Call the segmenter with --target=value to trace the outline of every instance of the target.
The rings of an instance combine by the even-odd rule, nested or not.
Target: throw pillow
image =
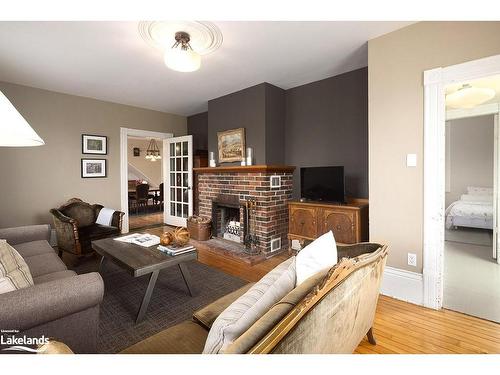
[[[0,294],[34,285],[31,273],[26,263],[19,253],[4,240],[0,240]]]
[[[318,272],[334,266],[337,262],[337,249],[335,240],[332,231],[327,232],[329,233],[324,234],[302,249],[296,256],[296,287],[304,281]]]
[[[213,354],[220,353],[231,344],[249,328],[272,307],[275,303],[279,301],[291,291],[295,285],[295,258],[292,257],[279,265],[268,273],[245,293],[225,309],[217,318],[212,325],[207,338],[203,352],[206,354]]]

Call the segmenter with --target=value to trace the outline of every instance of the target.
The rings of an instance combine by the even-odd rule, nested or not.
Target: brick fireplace
[[[295,167],[285,166],[276,166],[259,165],[255,166],[235,166],[208,168],[194,168],[195,180],[195,214],[212,219],[212,236],[226,239],[244,245],[248,252],[270,255],[288,249],[288,202],[292,197],[292,178]]]

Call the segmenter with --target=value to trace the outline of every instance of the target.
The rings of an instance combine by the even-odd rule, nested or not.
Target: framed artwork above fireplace
[[[217,133],[218,139],[218,143],[219,163],[242,161],[245,157],[245,128],[239,128]]]

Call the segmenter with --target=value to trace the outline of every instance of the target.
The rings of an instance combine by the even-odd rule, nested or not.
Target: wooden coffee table
[[[145,275],[150,274],[148,287],[147,288],[137,315],[136,323],[141,322],[144,318],[148,306],[160,271],[169,267],[178,266],[190,295],[194,296],[194,290],[191,284],[191,276],[185,263],[189,261],[197,259],[197,251],[175,256],[170,256],[161,252],[157,249],[157,245],[150,247],[145,247],[115,240],[111,238],[92,241],[92,247],[98,254],[102,256],[99,271],[102,275],[105,264],[109,259],[135,277],[139,277]]]

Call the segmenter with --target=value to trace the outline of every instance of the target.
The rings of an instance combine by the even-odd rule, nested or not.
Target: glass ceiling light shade
[[[145,158],[149,160],[154,162],[155,161],[161,159],[160,152],[160,151],[157,144],[155,139],[151,139],[147,149]]]
[[[37,146],[44,145],[44,142],[33,129],[2,92],[0,90],[0,146],[11,147]]]
[[[190,39],[189,34],[182,32],[178,32],[174,35],[176,41],[173,46],[165,51],[164,60],[166,66],[173,70],[181,72],[192,72],[198,70],[201,65],[201,56],[192,49],[189,43]]]
[[[490,100],[495,97],[495,90],[488,88],[482,88],[474,87],[469,84],[465,84],[456,91],[450,94],[446,95],[446,105],[453,108],[473,108]]]

